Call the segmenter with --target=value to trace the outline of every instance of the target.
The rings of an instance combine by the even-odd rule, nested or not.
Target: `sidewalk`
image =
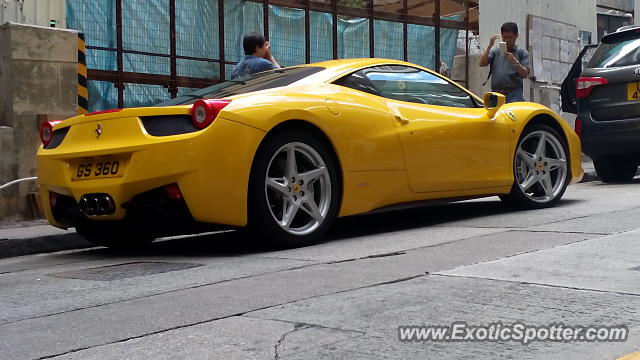
[[[44,221],[40,221],[34,222],[32,221],[7,227],[0,227],[0,258],[6,258],[34,254],[84,248],[93,246],[80,236],[73,230],[62,230],[49,225]]]
[[[73,229],[65,230],[59,229],[47,224],[46,220],[38,220],[26,222],[0,222],[0,258],[5,258],[40,253],[52,252],[91,247],[92,245],[76,233]],[[593,164],[586,155],[582,165],[585,171],[582,182],[598,181]]]

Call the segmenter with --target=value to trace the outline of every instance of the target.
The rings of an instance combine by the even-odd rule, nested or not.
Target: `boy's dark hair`
[[[516,23],[512,22],[506,22],[508,23],[504,23],[501,28],[501,33],[508,32],[510,32],[517,36],[518,32],[518,26]]]
[[[262,34],[256,33],[251,33],[244,36],[243,41],[243,46],[245,55],[251,55],[255,53],[257,47],[261,47],[265,45],[266,40]]]

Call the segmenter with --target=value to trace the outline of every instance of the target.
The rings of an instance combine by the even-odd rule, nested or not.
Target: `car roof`
[[[636,36],[640,37],[640,26],[634,25],[630,26],[624,26],[620,28],[615,32],[606,35],[602,38],[601,42],[606,43],[610,43],[615,42],[630,36]]]
[[[640,25],[626,25],[628,26],[623,26],[619,28],[618,28],[616,32],[626,31],[629,30],[636,29],[640,29]]]
[[[317,75],[319,76],[315,79],[322,78],[322,81],[331,81],[347,73],[368,67],[379,65],[402,65],[417,68],[430,73],[442,76],[436,72],[424,66],[404,61],[394,59],[376,58],[355,58],[353,59],[348,59],[332,60],[308,64],[302,64],[297,66],[303,66],[322,67],[326,69]],[[453,80],[449,79],[453,84],[463,88],[474,96],[476,100],[481,101],[480,97],[479,97]]]
[[[429,72],[434,72],[431,70],[419,65],[403,61],[393,59],[375,58],[355,58],[353,59],[348,59],[332,60],[308,64],[303,64],[298,66],[316,66],[326,68],[323,72],[325,75],[332,74],[337,76],[346,72],[377,65],[402,65],[420,68]]]

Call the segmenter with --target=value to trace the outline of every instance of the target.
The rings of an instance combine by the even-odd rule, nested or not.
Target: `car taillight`
[[[608,80],[606,78],[598,77],[579,77],[577,81],[576,92],[576,98],[585,98],[589,96],[593,90],[594,87],[600,85],[608,84]]]
[[[108,113],[110,113],[122,111],[122,109],[111,109],[109,110],[97,111],[89,113],[84,114],[84,116],[91,116],[103,114]]]
[[[40,138],[43,145],[46,146],[50,143],[53,138],[53,132],[54,134],[53,127],[58,123],[62,121],[44,121],[40,126],[39,132],[40,134]]]
[[[179,187],[177,184],[173,183],[164,187],[165,192],[169,199],[174,200],[182,200],[183,196]]]
[[[192,111],[192,119],[194,126],[200,129],[206,128],[208,126],[213,122],[223,108],[229,104],[232,100],[218,99],[200,99],[193,104]]]
[[[579,137],[582,137],[582,119],[578,117],[578,118],[575,119],[574,129],[576,133]]]

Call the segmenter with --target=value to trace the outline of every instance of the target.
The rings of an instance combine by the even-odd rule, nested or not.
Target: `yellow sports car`
[[[40,128],[43,145],[38,153],[38,175],[44,208],[50,224],[62,228],[73,227],[94,244],[115,247],[137,246],[169,234],[200,231],[202,224],[215,224],[223,227],[256,229],[260,237],[283,246],[303,246],[319,240],[337,217],[418,205],[430,200],[457,200],[497,195],[509,205],[524,208],[542,208],[559,202],[568,184],[578,182],[582,177],[580,140],[568,124],[547,107],[525,102],[506,104],[502,94],[486,93],[483,101],[463,87],[425,68],[401,61],[378,59],[354,59],[323,62],[264,72],[236,81],[228,81],[152,107],[110,110],[75,117],[56,123],[46,123]]]

